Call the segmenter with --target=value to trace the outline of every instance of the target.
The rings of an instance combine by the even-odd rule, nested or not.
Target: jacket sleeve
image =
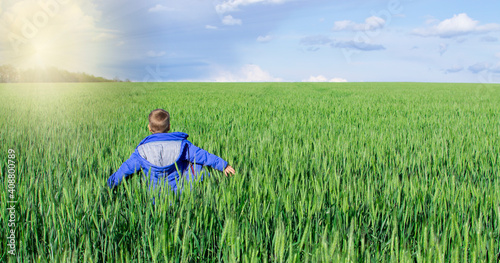
[[[191,142],[187,141],[188,152],[186,150],[186,159],[193,163],[211,167],[220,171],[224,171],[228,164],[225,160],[198,147],[192,144]]]
[[[142,168],[138,158],[137,157],[135,153],[132,153],[132,154],[129,159],[122,164],[119,169],[108,178],[107,182],[109,187],[112,188],[119,185],[123,179],[141,170]]]

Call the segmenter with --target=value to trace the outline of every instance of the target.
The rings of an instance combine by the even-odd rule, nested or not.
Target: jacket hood
[[[136,148],[143,144],[159,141],[171,141],[184,140],[188,138],[189,136],[188,134],[181,132],[173,132],[171,133],[160,133],[152,134],[143,139]]]

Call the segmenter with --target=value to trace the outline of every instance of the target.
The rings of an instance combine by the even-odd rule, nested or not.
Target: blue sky
[[[4,62],[23,67],[38,66],[55,66],[75,71],[82,71],[111,78],[116,77],[138,81],[328,81],[336,82],[388,81],[500,83],[500,19],[497,14],[500,7],[500,1],[473,1],[381,0],[362,1],[290,0],[147,0],[143,1],[125,0],[118,1],[44,0],[40,2],[33,0],[5,0],[0,2],[1,24],[0,33],[11,36],[0,41],[2,48],[0,52]]]

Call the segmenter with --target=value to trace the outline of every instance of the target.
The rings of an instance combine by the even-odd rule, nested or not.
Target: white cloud
[[[447,38],[474,33],[484,33],[496,31],[500,31],[500,24],[490,23],[491,24],[480,25],[479,21],[471,19],[466,13],[460,13],[462,14],[454,15],[451,19],[446,19],[436,24],[436,22],[430,22],[435,24],[426,28],[418,28],[413,30],[414,34],[427,37],[430,36],[437,36],[443,38]]]
[[[208,25],[206,25],[205,28],[211,30],[219,29],[215,26],[209,25]]]
[[[495,54],[496,57],[500,59],[500,52],[499,52]]]
[[[228,15],[223,17],[222,22],[225,25],[241,25],[242,23],[243,22],[239,19],[236,19],[231,16],[232,15]]]
[[[333,78],[332,80],[331,78],[329,82],[347,82],[347,79],[341,78]]]
[[[272,40],[272,36],[271,35],[268,35],[264,36],[259,36],[257,39],[258,42],[268,42]]]
[[[322,75],[317,75],[319,76],[310,76],[309,79],[304,79],[303,82],[327,82],[327,78]]]
[[[379,17],[375,16],[372,16],[365,19],[365,23],[356,23],[350,20],[335,21],[333,29],[331,30],[338,31],[346,30],[359,31],[371,31],[383,28],[386,22],[385,20]]]
[[[337,78],[339,77],[333,78],[328,80],[325,76],[321,75],[317,75],[319,76],[311,76],[307,79],[304,79],[303,82],[347,82],[347,80],[343,78]]]
[[[265,4],[280,4],[285,2],[288,0],[224,0],[220,2],[215,6],[215,8],[217,13],[222,14],[238,10],[240,6],[244,6],[254,4],[260,3]]]
[[[147,56],[150,57],[161,57],[167,54],[166,53],[165,51],[156,52],[151,50],[147,52]]]
[[[163,5],[159,4],[157,4],[157,5],[153,7],[148,10],[150,12],[159,12],[168,11],[172,11],[173,9]]]
[[[214,79],[217,82],[277,82],[282,81],[282,79],[274,77],[268,72],[267,72],[262,69],[257,65],[251,64],[244,65],[238,72],[219,71]]]

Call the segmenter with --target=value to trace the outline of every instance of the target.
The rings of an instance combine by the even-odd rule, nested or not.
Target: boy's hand
[[[229,175],[227,174],[233,175],[235,174],[235,170],[232,166],[228,165],[224,170],[224,174],[227,176]]]

